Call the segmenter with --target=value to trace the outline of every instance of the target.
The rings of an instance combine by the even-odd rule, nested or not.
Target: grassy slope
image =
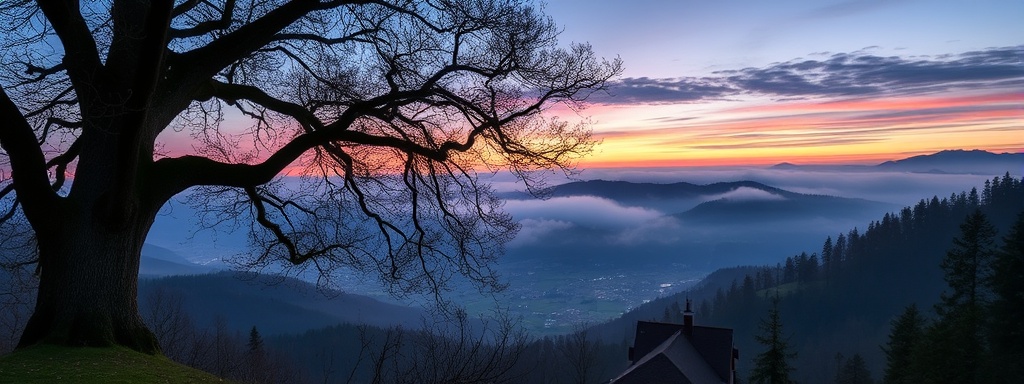
[[[75,348],[43,345],[28,348],[0,358],[0,383],[187,383],[223,383],[227,381],[212,375],[174,362],[162,356],[151,356],[120,347],[102,348]]]

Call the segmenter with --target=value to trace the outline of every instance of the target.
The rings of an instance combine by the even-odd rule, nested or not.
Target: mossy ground
[[[148,355],[120,347],[96,348],[77,348],[48,345],[40,345],[24,349],[0,358],[0,383],[176,383],[227,383],[229,382],[210,374],[176,363],[165,357]]]

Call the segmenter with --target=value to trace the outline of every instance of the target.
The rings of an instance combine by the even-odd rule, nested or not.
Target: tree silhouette
[[[453,276],[463,275],[483,289],[501,289],[489,265],[517,228],[477,173],[508,169],[537,191],[536,169],[571,171],[575,160],[593,147],[588,127],[548,117],[543,112],[559,104],[577,110],[586,97],[620,72],[621,62],[596,58],[588,45],[557,46],[557,24],[523,0],[452,1],[386,0],[203,1],[187,0],[29,1],[0,2],[2,53],[0,57],[0,164],[11,171],[0,173],[0,221],[26,219],[39,246],[23,263],[36,263],[40,280],[36,306],[18,345],[23,347],[41,342],[80,345],[124,345],[140,351],[156,352],[158,345],[139,317],[136,295],[141,246],[162,204],[188,189],[201,192],[188,196],[216,221],[243,221],[259,251],[241,264],[259,268],[274,262],[308,268],[327,278],[339,268],[377,274],[393,293],[440,293]],[[284,183],[280,176],[291,170],[304,176]]]
[[[759,384],[784,384],[793,383],[789,375],[794,369],[790,364],[788,360],[796,357],[796,352],[791,352],[788,340],[784,335],[778,307],[780,299],[775,296],[772,301],[772,306],[769,310],[767,318],[762,319],[760,326],[761,333],[755,336],[755,340],[767,348],[767,349],[756,356],[754,360],[755,365],[751,373],[750,381]]]
[[[837,384],[873,384],[874,382],[868,369],[865,361],[860,354],[854,354],[854,356],[847,361],[842,368],[841,373],[837,381]]]
[[[1003,245],[998,251],[993,262],[992,274],[988,282],[993,294],[990,313],[989,339],[995,364],[1000,369],[992,370],[998,375],[994,379],[1000,382],[1010,383],[1024,376],[1024,304],[1024,231],[1024,212],[1022,212],[1009,232],[1003,239]]]
[[[955,383],[974,383],[983,382],[983,361],[988,355],[985,337],[985,321],[989,295],[985,286],[991,261],[995,251],[994,242],[996,231],[980,210],[976,210],[960,224],[961,234],[953,240],[953,246],[947,253],[941,264],[949,290],[941,294],[940,303],[935,306],[938,318],[926,332],[926,344],[920,348],[927,351],[922,357],[921,374],[926,376],[924,381]]]
[[[919,383],[913,371],[913,357],[916,350],[920,346],[924,325],[924,321],[915,305],[909,305],[899,317],[891,322],[892,328],[889,337],[889,341],[882,348],[886,356],[886,366],[883,381],[888,384]]]

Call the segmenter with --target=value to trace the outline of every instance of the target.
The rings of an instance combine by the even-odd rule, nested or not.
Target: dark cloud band
[[[913,58],[894,56],[876,56],[864,51],[834,54],[822,60],[793,60],[764,67],[714,72],[713,76],[666,79],[640,78],[625,78],[612,84],[609,94],[595,97],[594,102],[606,104],[649,104],[691,102],[722,99],[743,95],[758,95],[805,98],[828,97],[885,96],[935,92],[961,88],[998,87],[1024,87],[1024,45],[924,58]]]

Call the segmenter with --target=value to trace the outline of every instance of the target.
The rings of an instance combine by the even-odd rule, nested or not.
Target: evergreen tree
[[[994,381],[1007,382],[1024,376],[1024,211],[1018,217],[1016,223],[1004,239],[1003,245],[997,254],[993,263],[992,274],[988,282],[994,296],[990,311],[989,338],[996,365],[989,371],[1001,373]]]
[[[792,282],[796,280],[797,272],[796,263],[793,257],[786,257],[783,275],[783,282],[788,283]]]
[[[836,239],[834,248],[832,253],[833,267],[834,272],[837,277],[840,272],[846,255],[847,247],[846,234],[840,233]]]
[[[995,230],[981,210],[976,210],[960,225],[961,235],[954,239],[954,247],[948,251],[941,265],[950,290],[941,294],[941,301],[935,308],[939,320],[927,331],[928,351],[921,368],[926,381],[949,383],[982,383],[982,361],[987,354],[984,333],[984,324],[987,296],[985,283],[987,279],[990,261],[994,255],[994,244]]]
[[[874,382],[868,369],[865,361],[860,354],[856,354],[844,364],[836,384],[873,384]]]
[[[244,381],[248,383],[258,383],[267,382],[267,378],[271,376],[267,370],[267,365],[266,356],[264,350],[264,343],[260,334],[254,325],[250,332],[245,354],[246,364],[242,371]]]
[[[822,269],[826,283],[827,284],[829,283],[832,277],[834,268],[833,261],[833,248],[834,248],[831,236],[828,236],[823,246],[821,255]]]
[[[908,384],[918,382],[912,369],[912,358],[923,334],[924,321],[915,304],[907,307],[899,317],[891,322],[892,328],[887,345],[882,347],[886,357],[886,365],[884,383],[889,384]]]
[[[247,345],[249,352],[257,352],[262,351],[263,346],[263,342],[262,338],[260,334],[255,326],[253,326],[250,332],[250,336]]]
[[[755,365],[752,371],[750,381],[759,384],[782,384],[795,383],[789,376],[794,369],[790,364],[788,360],[796,357],[796,352],[792,352],[787,338],[783,336],[782,325],[778,308],[780,299],[776,296],[772,301],[772,306],[769,310],[768,317],[762,320],[759,327],[762,333],[755,336],[755,340],[767,348],[764,352],[758,354],[754,361]]]

